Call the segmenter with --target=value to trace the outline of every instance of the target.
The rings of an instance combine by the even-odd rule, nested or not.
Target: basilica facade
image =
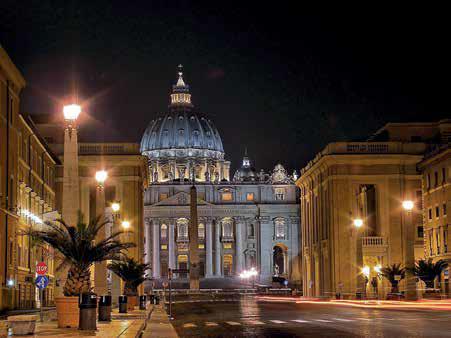
[[[269,284],[273,276],[285,277],[293,284],[300,283],[300,275],[299,242],[300,244],[298,190],[294,182],[297,174],[289,175],[280,163],[269,174],[263,171],[257,172],[246,153],[240,167],[232,177],[230,171],[231,163],[226,160],[221,138],[215,125],[207,116],[195,112],[188,85],[184,82],[181,70],[177,82],[173,87],[168,112],[150,122],[141,140],[141,152],[147,159],[149,181],[144,193],[145,257],[150,266],[149,272],[156,281],[164,280],[168,275],[168,269],[189,269],[189,261],[190,188],[193,184],[197,187],[198,207],[198,246],[200,262],[201,288],[203,281],[231,281],[246,269],[255,268],[259,273],[258,281]],[[188,276],[181,273],[173,275],[176,280],[183,281]]]

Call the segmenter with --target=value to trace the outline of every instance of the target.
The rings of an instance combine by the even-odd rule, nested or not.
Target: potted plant
[[[391,291],[387,296],[388,300],[393,298],[398,299],[400,298],[399,289],[399,282],[403,279],[405,278],[405,269],[401,267],[401,264],[394,264],[390,266],[387,266],[381,269],[381,275],[389,281],[391,285]]]
[[[132,243],[121,243],[118,239],[122,232],[116,232],[101,241],[96,241],[99,231],[103,230],[107,222],[100,222],[100,216],[93,219],[87,224],[83,222],[83,216],[79,212],[77,224],[74,226],[66,224],[62,219],[55,222],[46,222],[46,228],[42,230],[32,230],[30,234],[33,238],[48,244],[57,251],[62,260],[57,268],[58,272],[65,268],[68,268],[67,278],[63,290],[64,296],[55,298],[56,303],[58,322],[58,327],[77,327],[79,319],[78,296],[82,293],[91,291],[90,269],[93,264],[108,260],[121,259],[126,249],[136,246]]]
[[[127,297],[128,309],[132,310],[137,304],[138,289],[139,285],[143,283],[145,279],[145,272],[148,268],[150,264],[140,263],[134,259],[129,257],[122,258],[124,259],[114,261],[108,265],[108,269],[114,273],[124,281],[124,287],[123,294]]]
[[[414,274],[425,283],[426,287],[426,293],[434,292],[434,281],[449,264],[445,261],[440,259],[434,263],[432,259],[430,258],[427,260],[422,259],[416,262],[413,271]]]

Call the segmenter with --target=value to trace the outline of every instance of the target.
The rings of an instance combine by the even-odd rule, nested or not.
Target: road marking
[[[226,321],[226,323],[232,326],[238,326],[242,324],[237,322],[231,321]]]
[[[333,321],[320,319],[316,319],[314,320],[318,322],[330,323]]]
[[[299,319],[295,320],[291,320],[294,322],[303,323],[308,323],[310,322],[305,320]]]
[[[271,320],[269,321],[277,324],[282,324],[287,323],[287,322],[279,320]]]
[[[214,322],[206,322],[205,325],[207,326],[211,326],[209,327],[214,326],[218,326],[218,324]]]
[[[245,322],[251,325],[264,325],[265,323],[261,321],[257,320],[252,320]]]
[[[334,320],[344,322],[352,322],[355,320],[340,318],[333,318]]]
[[[185,328],[192,328],[197,327],[197,325],[193,323],[187,323],[182,326]]]

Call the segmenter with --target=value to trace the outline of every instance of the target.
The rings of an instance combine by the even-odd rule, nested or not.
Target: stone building
[[[173,88],[168,112],[151,121],[142,138],[141,151],[147,158],[149,177],[148,187],[144,193],[145,245],[146,258],[152,267],[149,272],[157,281],[167,277],[168,268],[189,269],[189,245],[188,229],[190,214],[189,204],[190,200],[189,191],[192,184],[196,185],[198,197],[198,246],[200,261],[201,287],[226,285],[243,270],[253,267],[259,271],[260,282],[268,283],[273,275],[285,276],[293,283],[300,282],[299,251],[299,207],[297,203],[298,191],[292,178],[280,164],[275,167],[272,173],[258,172],[252,167],[249,158],[245,155],[241,166],[231,179],[230,172],[230,162],[226,160],[221,138],[217,129],[208,116],[195,112],[188,87],[179,71],[179,78]],[[177,281],[183,281],[188,276],[181,274],[176,276]]]
[[[366,291],[367,295],[374,295],[384,296],[389,290],[389,284],[380,276],[379,269],[388,265],[400,263],[404,266],[413,264],[413,259],[424,258],[421,176],[417,166],[423,159],[425,153],[443,131],[440,126],[443,122],[437,123],[388,123],[365,142],[338,142],[327,145],[302,171],[297,183],[301,190],[301,215],[304,294],[310,296],[331,296],[337,293],[354,296],[357,291]],[[405,200],[414,201],[414,208],[410,212],[403,209],[402,204]],[[357,229],[353,224],[355,219],[363,220],[363,228]],[[404,290],[404,280],[400,286]]]
[[[449,147],[451,140],[451,120],[447,121],[441,121],[437,126],[440,130],[440,137],[436,142],[435,146],[426,154],[424,160],[419,164],[419,168],[422,173],[423,193],[423,215],[425,247],[425,253],[427,258],[432,258],[434,262],[440,259],[444,259],[451,265],[450,241],[451,229],[446,211],[451,207],[451,150]],[[437,286],[447,295],[451,295],[451,289],[449,284],[450,268],[449,266],[442,274]]]
[[[41,226],[43,221],[51,219],[57,215],[55,207],[55,166],[59,161],[52,153],[45,142],[39,135],[32,121],[29,117],[19,114],[20,106],[20,91],[25,85],[25,81],[4,50],[0,46],[0,230],[0,271],[2,292],[0,302],[0,310],[7,309],[25,309],[35,307],[39,300],[34,283],[36,262],[45,261],[49,267],[50,284],[44,293],[44,305],[51,305],[53,301],[54,278],[53,251],[47,246],[34,244],[26,234],[31,227],[35,228]]]

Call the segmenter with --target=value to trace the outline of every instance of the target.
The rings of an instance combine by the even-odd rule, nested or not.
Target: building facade
[[[431,258],[435,262],[441,259],[446,260],[451,266],[450,239],[451,231],[447,213],[449,209],[451,201],[451,176],[450,172],[451,168],[451,150],[449,147],[451,140],[451,120],[446,123],[441,123],[442,134],[441,144],[437,144],[431,151],[427,153],[424,160],[418,165],[422,173],[423,191],[423,214],[425,254],[427,258]],[[451,289],[449,284],[450,266],[442,272],[436,286],[441,289],[444,294],[451,295]]]
[[[331,143],[303,169],[297,183],[301,190],[301,212],[304,294],[310,296],[332,296],[338,293],[352,297],[357,292],[364,292],[368,295],[384,297],[390,290],[389,284],[380,276],[380,268],[394,264],[411,265],[413,258],[417,260],[425,257],[424,247],[423,208],[421,177],[418,166],[431,145],[443,131],[439,123],[390,123],[378,131],[366,142],[345,142]],[[406,200],[414,201],[414,208],[410,211],[403,210],[402,202]],[[352,225],[355,219],[360,219],[364,222],[361,230]],[[402,280],[402,291],[406,282]],[[359,279],[364,282],[359,285]]]
[[[19,113],[20,107],[20,91],[25,85],[25,81],[4,50],[0,46],[0,192],[0,250],[2,259],[0,261],[0,273],[2,285],[2,292],[0,310],[11,309],[26,309],[33,308],[40,302],[34,282],[36,276],[35,269],[36,263],[42,261],[46,262],[49,268],[48,274],[50,282],[44,293],[43,298],[44,305],[53,305],[54,277],[53,250],[47,246],[34,243],[26,233],[32,228],[36,229],[41,226],[45,220],[50,220],[57,216],[55,205],[55,167],[58,163],[58,159],[53,155],[46,143],[38,134],[32,120],[28,117]]]
[[[189,269],[189,238],[190,200],[189,189],[193,184],[197,187],[199,221],[198,228],[198,246],[200,261],[201,287],[225,285],[245,269],[257,268],[261,282],[269,283],[274,275],[286,277],[293,283],[300,283],[299,251],[299,207],[297,203],[298,191],[292,178],[280,164],[275,167],[272,173],[258,172],[252,167],[249,158],[245,156],[241,166],[231,179],[230,172],[230,162],[226,160],[221,138],[216,127],[208,117],[194,112],[189,90],[180,71],[177,84],[173,86],[169,108],[169,112],[151,121],[142,138],[141,151],[147,159],[149,178],[148,186],[144,193],[145,255],[152,268],[148,271],[157,281],[167,277],[168,269]],[[188,277],[185,273],[174,276],[182,282]]]

